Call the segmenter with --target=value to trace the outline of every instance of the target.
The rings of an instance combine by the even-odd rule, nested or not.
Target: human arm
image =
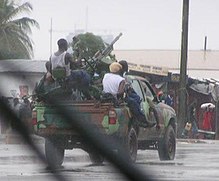
[[[65,55],[65,63],[66,65],[72,62],[73,62],[73,56],[69,53],[67,52]]]
[[[65,56],[65,64],[68,65],[66,64],[70,63],[70,68],[73,70],[80,68],[81,62],[82,61],[75,61],[72,55],[67,52]]]
[[[122,80],[119,85],[118,92],[117,94],[120,96],[123,95],[123,94],[125,90],[125,80]]]

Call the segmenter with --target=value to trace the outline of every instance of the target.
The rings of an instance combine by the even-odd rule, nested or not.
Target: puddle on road
[[[63,166],[58,169],[55,170],[58,172],[88,172],[88,170],[86,169],[80,168],[72,169],[74,168],[68,169],[70,168],[66,168]],[[45,169],[39,171],[39,173],[53,173],[53,171],[49,169],[45,168]]]
[[[153,166],[151,165],[155,166],[163,166],[161,165],[170,166],[182,166],[183,164],[184,163],[174,162],[165,162],[161,161],[163,162],[138,162],[135,164],[144,165]]]
[[[79,173],[83,172],[84,173],[89,173],[87,172],[92,173],[97,173],[100,171],[95,169],[91,170],[93,169],[81,168],[71,168],[63,166],[61,168],[57,169],[56,170],[56,171],[61,173],[62,172],[68,172],[75,173]],[[52,173],[52,170],[45,168],[44,170],[40,170],[39,173]],[[101,170],[101,173],[113,173],[116,171],[105,170]]]
[[[107,164],[102,163],[100,164],[90,164],[84,167],[92,167],[97,166],[95,167],[105,166]]]
[[[24,163],[29,164],[30,162],[35,163],[41,163],[40,159],[36,156],[6,156],[8,157],[3,156],[5,157],[0,157],[0,164],[3,165],[9,165],[13,163],[20,164],[26,164]]]

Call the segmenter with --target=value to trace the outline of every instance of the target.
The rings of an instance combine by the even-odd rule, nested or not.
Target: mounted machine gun
[[[93,57],[87,60],[85,60],[86,64],[85,69],[92,75],[90,76],[94,76],[95,72],[96,74],[98,70],[98,66],[103,58],[109,56],[113,49],[113,46],[118,39],[122,36],[122,33],[119,34],[119,35],[115,37],[115,38],[105,49],[101,51],[102,50],[98,50]]]

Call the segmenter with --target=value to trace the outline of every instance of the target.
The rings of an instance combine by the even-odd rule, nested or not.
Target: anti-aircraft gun
[[[87,61],[85,58],[85,66],[84,66],[80,68],[84,69],[90,74],[91,78],[91,84],[89,89],[89,93],[94,97],[98,98],[101,91],[101,79],[103,75],[107,70],[109,65],[107,63],[103,63],[102,59],[108,56],[109,56],[113,49],[113,46],[118,39],[122,36],[121,32],[109,45],[107,45],[105,49],[101,51],[97,51],[93,57],[88,59]],[[51,97],[55,95],[61,97],[64,95],[65,98],[67,95],[72,93],[72,87],[73,83],[68,82],[68,83],[61,81],[58,82],[58,84],[55,83],[48,86],[44,86],[44,79],[42,79],[38,85],[36,87],[35,92],[37,92],[37,95],[38,99],[42,99],[45,97],[51,96]],[[63,74],[60,76],[63,77]],[[74,86],[76,85],[74,82]],[[98,76],[95,75],[99,74],[98,75]]]
[[[93,57],[87,60],[84,61],[86,62],[85,69],[91,74],[92,78],[95,74],[96,73],[100,74],[100,67],[97,66],[100,66],[101,62],[102,59],[110,55],[110,54],[113,50],[113,46],[118,39],[122,36],[122,33],[119,34],[119,35],[115,37],[113,41],[108,45],[107,45],[105,49],[101,51],[102,50],[98,50]]]
[[[113,46],[118,39],[122,36],[122,33],[119,34],[119,35],[114,38],[112,42],[108,45],[107,45],[105,49],[101,51],[102,50],[97,51],[94,56],[90,58],[87,61],[85,58],[85,65],[83,68],[90,74],[91,78],[91,85],[89,89],[90,94],[97,99],[99,99],[102,92],[102,79],[104,74],[109,71],[109,64],[113,62],[113,60],[111,59],[107,59],[107,58],[113,50]],[[108,61],[108,62],[102,60],[104,59]]]

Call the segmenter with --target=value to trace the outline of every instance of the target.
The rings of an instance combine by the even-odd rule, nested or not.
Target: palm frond
[[[30,3],[26,2],[27,3],[23,3],[22,5],[15,7],[15,6],[14,3],[9,6],[11,6],[15,8],[8,8],[8,11],[6,15],[5,13],[4,21],[6,22],[10,21],[14,19],[21,13],[30,13],[32,9],[32,5]]]
[[[21,13],[27,12],[28,13],[32,11],[32,6],[31,4],[27,2],[20,5],[16,5],[14,0],[0,0],[0,47],[1,53],[0,51],[1,56],[4,54],[8,56],[10,54],[16,58],[17,55],[20,58],[31,58],[33,55],[33,42],[31,38],[30,39],[30,34],[32,34],[32,32],[31,28],[34,27],[39,28],[39,26],[38,22],[33,19],[26,17],[19,18],[15,18]]]
[[[32,32],[31,27],[36,26],[34,27],[39,28],[39,25],[37,21],[33,19],[26,17],[22,17],[24,18],[17,19],[13,21],[13,22],[19,26],[22,30],[23,31],[27,32],[25,33],[29,33],[31,34]]]

